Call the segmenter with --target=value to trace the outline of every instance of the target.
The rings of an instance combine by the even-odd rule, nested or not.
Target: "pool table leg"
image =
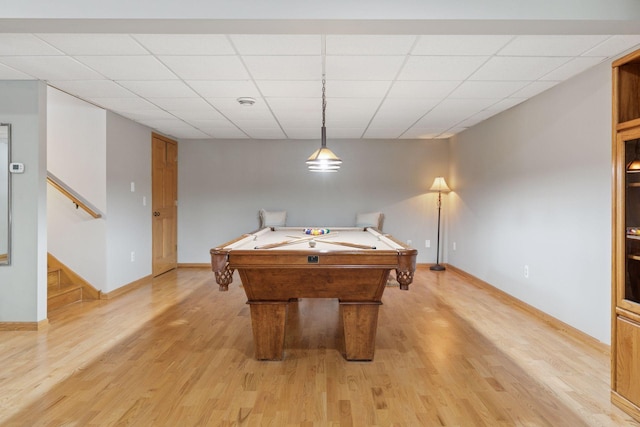
[[[285,329],[287,310],[288,305],[287,301],[282,302],[276,301],[249,301],[251,316],[255,350],[255,357],[259,360],[283,360]]]
[[[375,348],[378,315],[379,307],[382,303],[378,301],[368,302],[346,302],[340,301],[340,308],[344,330],[345,356],[346,360],[356,360],[369,361],[373,359]]]

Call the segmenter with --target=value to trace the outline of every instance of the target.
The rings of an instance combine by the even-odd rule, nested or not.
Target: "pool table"
[[[400,289],[407,290],[412,281],[415,270],[417,250],[406,246],[389,235],[372,228],[337,227],[325,228],[283,227],[267,227],[240,237],[210,250],[212,270],[221,291],[226,291],[232,280],[234,271],[238,270],[250,307],[256,359],[262,360],[283,360],[285,329],[288,302],[300,298],[334,298],[339,300],[344,336],[344,357],[348,360],[373,360],[378,314],[381,299],[391,270],[395,270]]]

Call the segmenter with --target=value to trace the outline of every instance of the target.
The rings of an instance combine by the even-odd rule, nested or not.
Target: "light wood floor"
[[[227,293],[219,292],[211,271],[204,269],[183,269],[163,275],[149,287],[141,288],[111,300],[87,302],[50,314],[48,328],[38,332],[0,332],[0,426],[97,426],[120,425],[149,426],[498,426],[637,426],[630,418],[609,403],[609,356],[571,338],[477,288],[452,271],[433,272],[421,267],[408,293],[393,287],[386,289],[380,314],[374,362],[346,362],[340,354],[341,338],[338,326],[338,306],[335,300],[302,300],[290,307],[284,362],[259,362],[254,360],[249,310],[243,290],[235,282]]]

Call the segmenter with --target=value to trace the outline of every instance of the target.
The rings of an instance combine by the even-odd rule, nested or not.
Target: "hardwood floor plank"
[[[0,426],[48,425],[225,426],[541,426],[635,426],[639,425],[609,402],[609,356],[476,286],[455,271],[435,272],[420,267],[408,293],[392,287],[385,291],[379,316],[375,356],[373,362],[347,362],[342,355],[343,343],[337,300],[303,300],[290,304],[286,328],[284,361],[255,361],[250,316],[243,290],[236,280],[228,292],[220,292],[209,269],[188,268],[171,272],[154,279],[151,286],[138,288],[115,299],[84,302],[51,314],[48,327],[40,331],[0,331]]]

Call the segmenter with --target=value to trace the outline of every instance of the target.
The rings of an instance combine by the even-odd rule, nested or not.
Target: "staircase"
[[[100,299],[101,292],[93,287],[87,282],[50,254],[48,254],[48,269],[47,282],[48,286],[47,305],[48,311],[56,310],[70,305],[79,302],[87,300],[95,300]]]

